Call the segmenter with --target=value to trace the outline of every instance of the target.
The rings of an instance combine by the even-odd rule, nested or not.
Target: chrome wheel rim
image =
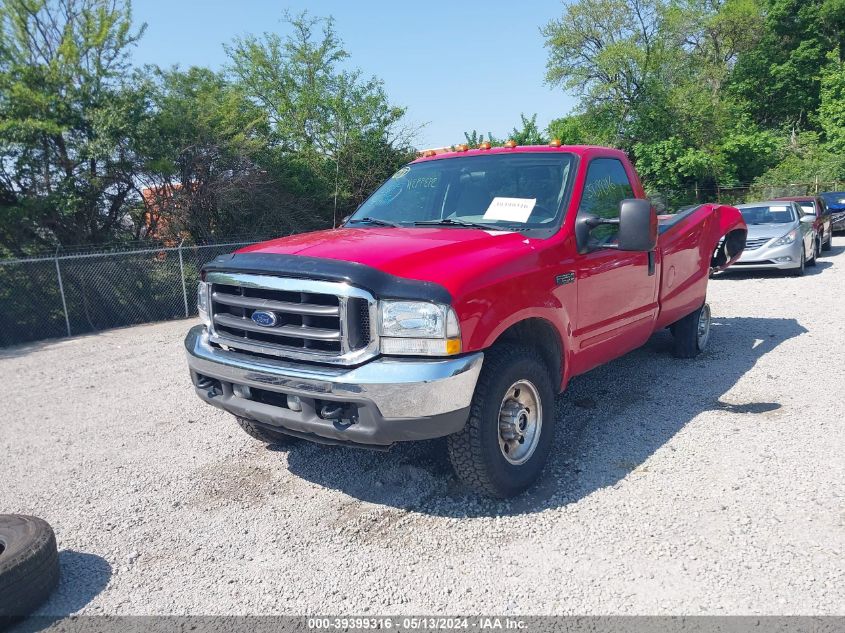
[[[705,304],[700,313],[697,328],[697,341],[699,350],[703,350],[708,342],[710,331],[711,315],[709,305]]]
[[[533,454],[539,442],[542,423],[542,406],[538,390],[529,380],[519,380],[509,387],[501,403],[498,417],[500,450],[505,460],[514,465],[520,465],[526,462]]]

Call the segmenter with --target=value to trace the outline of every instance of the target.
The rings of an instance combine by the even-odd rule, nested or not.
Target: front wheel
[[[450,460],[457,475],[466,484],[484,494],[499,498],[512,497],[524,491],[538,479],[546,463],[553,439],[554,429],[554,392],[548,368],[536,350],[525,346],[508,344],[497,346],[486,353],[483,365],[470,408],[470,417],[463,430],[448,437],[447,443]]]
[[[693,358],[699,355],[706,347],[709,340],[711,324],[711,311],[709,305],[705,303],[702,307],[673,324],[670,328],[674,338],[674,355],[679,358]]]
[[[828,234],[828,236],[827,241],[823,242],[822,249],[822,250],[826,252],[831,250],[832,248],[832,242],[833,230],[831,229]]]
[[[790,272],[791,275],[799,277],[805,275],[805,251],[802,245],[802,249],[799,261],[800,261],[798,267],[792,269]]]
[[[811,258],[807,262],[807,266],[815,266],[817,262],[817,257],[819,256],[821,249],[821,239],[819,236],[814,242],[812,254]]]

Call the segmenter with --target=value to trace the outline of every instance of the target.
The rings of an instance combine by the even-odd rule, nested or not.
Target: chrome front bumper
[[[317,441],[348,442],[384,446],[400,441],[435,438],[459,431],[467,421],[470,404],[483,361],[483,353],[479,352],[449,359],[412,359],[378,358],[355,368],[309,365],[226,350],[211,345],[205,327],[201,325],[191,329],[185,340],[188,363],[197,394],[208,403],[230,412]],[[348,424],[320,418],[320,408],[326,402],[341,403],[356,411],[355,422]],[[267,402],[280,400],[260,396],[265,393],[299,396],[302,406],[301,412]]]

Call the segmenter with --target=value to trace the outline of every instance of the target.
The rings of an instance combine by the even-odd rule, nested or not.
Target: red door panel
[[[649,254],[644,252],[627,252],[610,249],[600,249],[577,257],[577,272],[578,312],[574,338],[578,349],[576,373],[581,373],[640,346],[646,342],[652,332],[658,307],[656,294],[658,275],[656,269],[649,275]]]

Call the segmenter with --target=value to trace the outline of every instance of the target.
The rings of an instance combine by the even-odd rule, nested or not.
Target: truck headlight
[[[797,229],[794,229],[785,235],[775,241],[772,245],[775,246],[787,245],[792,243],[796,240],[797,236]]]
[[[206,326],[210,326],[211,322],[209,315],[209,286],[211,285],[202,281],[198,282],[197,294],[197,306],[199,318]]]
[[[381,301],[379,305],[379,327],[381,352],[385,354],[408,355],[428,355],[441,356],[461,353],[460,327],[454,310],[448,305],[426,302],[400,301]]]

